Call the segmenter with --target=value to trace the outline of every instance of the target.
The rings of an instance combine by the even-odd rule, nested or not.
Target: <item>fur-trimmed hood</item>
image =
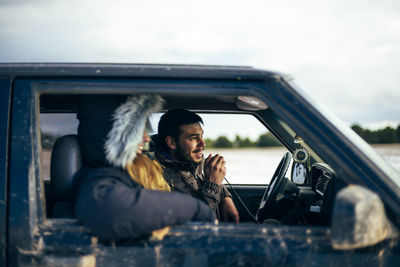
[[[113,115],[113,126],[107,137],[107,140],[105,144],[106,155],[106,159],[116,167],[126,167],[126,165],[134,160],[138,146],[142,141],[145,128],[149,131],[150,125],[148,120],[150,115],[161,110],[163,101],[161,97],[150,95],[144,95],[140,96],[133,96],[128,98],[126,102],[119,107],[117,109]]]
[[[83,159],[85,163],[92,167],[111,166],[122,168],[124,169],[128,163],[134,160],[139,145],[143,139],[143,133],[145,129],[149,127],[149,118],[152,113],[160,111],[164,100],[159,96],[153,95],[135,95],[127,98],[116,96],[100,96],[95,99],[91,98],[82,102],[78,117],[80,123],[78,129],[78,138],[81,144]]]

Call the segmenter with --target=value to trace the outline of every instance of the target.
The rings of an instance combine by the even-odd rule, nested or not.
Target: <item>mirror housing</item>
[[[389,220],[386,215],[383,203],[378,195],[362,186],[354,185],[349,185],[338,192],[335,202],[332,219],[331,230],[331,239],[332,245],[335,249],[346,250],[366,247],[374,245],[386,239],[393,238],[398,236],[398,232],[394,225]]]
[[[252,96],[239,96],[237,97],[236,106],[239,108],[243,110],[252,111],[266,110],[268,107],[268,105],[260,99],[256,97]]]

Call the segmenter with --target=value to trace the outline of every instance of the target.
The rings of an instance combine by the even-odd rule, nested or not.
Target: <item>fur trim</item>
[[[108,134],[105,144],[106,158],[113,166],[124,168],[135,159],[138,146],[143,141],[143,134],[150,115],[161,110],[163,102],[163,100],[160,96],[150,95],[141,95],[139,96],[132,96],[127,99],[127,101],[116,109],[113,115],[113,125],[111,130]]]

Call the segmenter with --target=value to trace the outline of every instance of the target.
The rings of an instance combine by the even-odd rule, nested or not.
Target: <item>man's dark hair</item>
[[[181,133],[181,129],[180,127],[184,125],[191,124],[199,122],[203,124],[203,121],[201,117],[195,113],[183,108],[174,108],[169,110],[164,114],[162,115],[158,124],[158,136],[160,145],[166,147],[165,140],[166,137],[169,136],[173,137],[176,141],[178,138]]]

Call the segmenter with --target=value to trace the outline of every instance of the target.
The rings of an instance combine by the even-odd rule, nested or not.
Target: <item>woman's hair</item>
[[[158,162],[150,159],[146,156],[142,154],[138,154],[131,164],[127,164],[126,169],[128,173],[132,178],[135,182],[147,189],[165,191],[171,191],[170,187],[164,178],[162,173],[162,169]]]

